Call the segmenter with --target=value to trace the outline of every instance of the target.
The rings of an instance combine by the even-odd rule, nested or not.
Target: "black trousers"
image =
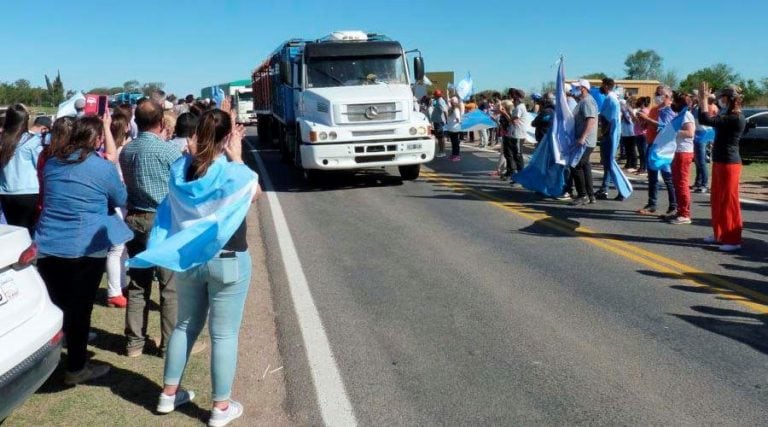
[[[0,203],[8,224],[27,228],[31,237],[33,235],[37,219],[37,206],[38,194],[21,194],[17,195],[0,195]]]
[[[39,259],[37,265],[38,270],[46,284],[51,300],[64,312],[63,323],[63,329],[67,342],[67,371],[74,372],[83,369],[87,360],[87,345],[91,322],[91,317],[96,294],[106,266],[106,258],[83,257],[70,259],[50,256]]]
[[[579,162],[571,171],[576,188],[577,193],[577,197],[582,197],[589,196],[590,198],[594,197],[594,191],[593,187],[591,166],[590,161],[590,157],[594,149],[593,147],[587,147]]]
[[[449,137],[450,139],[452,151],[452,155],[455,156],[459,156],[460,154],[460,139],[461,133],[457,132],[448,132]]]
[[[503,154],[507,163],[507,176],[520,171],[524,168],[524,159],[522,153],[522,146],[523,140],[509,137],[503,137]]]
[[[638,155],[636,145],[637,138],[634,136],[622,136],[620,140],[621,145],[624,146],[625,150],[626,159],[625,168],[637,168],[638,164]]]

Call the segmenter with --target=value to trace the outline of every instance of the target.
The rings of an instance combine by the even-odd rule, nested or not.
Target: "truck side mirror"
[[[423,57],[419,56],[415,56],[417,57],[414,57],[414,73],[415,79],[416,81],[420,81],[424,79],[425,74],[424,69],[424,64]]]
[[[290,62],[286,60],[280,62],[280,73],[281,79],[283,83],[290,86],[291,85],[290,70]]]

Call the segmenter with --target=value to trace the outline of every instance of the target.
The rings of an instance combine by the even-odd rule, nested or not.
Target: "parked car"
[[[747,122],[747,126],[741,140],[740,151],[743,157],[748,160],[768,160],[768,109],[744,109],[743,112]]]
[[[8,225],[0,225],[0,350],[0,414],[0,423],[10,414],[12,410],[20,405],[44,383],[59,363],[63,336],[62,330],[63,314],[50,300],[46,287],[36,268],[32,263],[36,255],[36,247],[32,245],[27,229]]]

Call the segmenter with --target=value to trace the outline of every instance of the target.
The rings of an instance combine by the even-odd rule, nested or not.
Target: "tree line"
[[[730,66],[724,63],[718,63],[702,68],[691,73],[681,80],[676,70],[663,67],[663,58],[653,49],[645,50],[639,49],[627,56],[624,62],[625,77],[621,78],[614,76],[610,76],[603,72],[595,72],[580,76],[578,78],[593,79],[602,79],[608,77],[629,80],[656,80],[674,89],[690,93],[697,88],[701,81],[708,81],[711,87],[717,89],[723,88],[733,85],[739,86],[742,90],[745,105],[753,105],[768,106],[768,76],[758,80],[744,78]],[[532,92],[541,90],[541,92],[554,91],[555,85],[554,81],[545,82],[539,89],[533,89]],[[489,97],[496,91],[484,91],[477,94]],[[507,93],[506,89],[500,93]]]
[[[19,79],[13,82],[0,82],[0,105],[8,105],[18,103],[22,103],[29,106],[37,106],[54,107],[75,94],[75,90],[65,90],[59,71],[52,80],[45,74],[46,87],[33,87],[28,79]],[[142,84],[137,80],[129,80],[121,86],[109,87],[94,87],[84,93],[104,95],[112,95],[123,92],[134,93],[140,93],[149,96],[154,90],[163,89],[165,84],[161,82],[147,82]]]

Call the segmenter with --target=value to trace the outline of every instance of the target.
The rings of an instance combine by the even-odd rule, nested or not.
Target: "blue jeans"
[[[694,183],[694,187],[707,187],[709,178],[708,174],[707,155],[707,148],[710,143],[703,143],[696,141],[694,145],[694,158],[696,169],[696,175]]]
[[[167,347],[164,375],[164,384],[169,385],[178,385],[185,369],[190,352],[205,323],[207,315],[210,311],[209,330],[210,330],[212,353],[211,358],[212,400],[217,401],[229,400],[236,370],[238,347],[238,337],[251,276],[251,261],[249,252],[236,252],[236,260],[237,272],[235,282],[223,284],[219,281],[212,264],[216,262],[216,258],[208,263],[177,274],[178,312],[178,320]]]
[[[657,206],[658,180],[659,171],[651,170],[649,167],[648,172],[648,205],[655,207]],[[669,210],[673,210],[677,208],[677,204],[674,186],[672,179],[672,173],[667,171],[660,171],[662,178],[667,189],[669,204]]]

